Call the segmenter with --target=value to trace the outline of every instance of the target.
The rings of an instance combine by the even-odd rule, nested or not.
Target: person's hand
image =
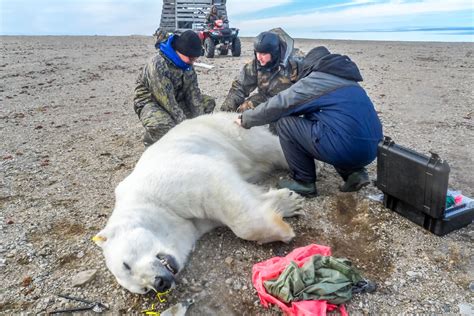
[[[242,116],[240,115],[239,114],[238,118],[235,119],[234,122],[236,124],[240,127],[242,127]]]
[[[245,101],[237,108],[237,112],[241,113],[247,110],[255,108],[252,101]]]

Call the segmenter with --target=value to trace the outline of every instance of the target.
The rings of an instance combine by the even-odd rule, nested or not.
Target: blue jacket
[[[341,168],[364,167],[376,158],[378,142],[383,138],[382,126],[372,103],[365,91],[356,81],[360,81],[361,77],[356,67],[358,76],[349,74],[343,78],[339,72],[337,76],[330,73],[330,69],[325,69],[326,72],[314,71],[287,89],[252,110],[245,111],[242,116],[242,126],[246,128],[267,124],[276,121],[282,117],[292,115],[301,116],[313,122],[312,133],[312,140],[320,160]]]

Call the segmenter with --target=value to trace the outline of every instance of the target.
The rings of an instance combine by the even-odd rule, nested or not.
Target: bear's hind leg
[[[282,216],[277,211],[265,210],[263,216],[254,217],[250,220],[243,221],[238,224],[231,227],[232,231],[239,237],[246,240],[255,241],[260,244],[277,241],[281,241],[287,243],[291,241],[294,238],[295,234],[290,225],[284,221]],[[256,212],[261,212],[258,210],[253,210]]]
[[[258,192],[253,186],[243,181],[239,187],[238,194],[233,196],[226,202],[227,208],[231,215],[226,217],[225,224],[239,237],[243,239],[255,241],[262,243],[277,241],[289,242],[295,235],[290,225],[283,220],[282,211],[276,207],[275,198],[269,198],[267,193]],[[294,207],[290,207],[295,211]]]
[[[269,198],[268,194],[258,186],[249,183],[244,180],[238,170],[233,166],[227,167],[223,166],[219,169],[215,168],[212,170],[226,170],[226,172],[215,172],[210,179],[219,186],[210,183],[208,186],[214,188],[206,199],[208,201],[205,212],[206,217],[218,221],[227,226],[240,238],[261,243],[276,241],[280,241],[289,242],[295,235],[291,226],[283,220],[282,212],[277,206],[275,202],[276,198]]]

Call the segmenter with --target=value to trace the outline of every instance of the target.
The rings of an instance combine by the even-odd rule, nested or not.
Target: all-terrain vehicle
[[[206,29],[197,32],[201,40],[203,47],[204,56],[208,58],[213,58],[217,49],[220,55],[227,55],[230,49],[232,56],[237,57],[241,55],[241,44],[240,39],[238,36],[239,29],[235,28],[229,28],[228,22],[221,19],[215,21],[213,25]]]

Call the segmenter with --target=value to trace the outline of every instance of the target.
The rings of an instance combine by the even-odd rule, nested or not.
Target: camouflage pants
[[[162,137],[172,128],[178,124],[168,113],[160,108],[161,107],[144,107],[140,116],[142,123],[145,128],[145,134],[143,140],[145,147],[147,147],[158,141]],[[206,114],[211,113],[215,107],[215,100],[211,97],[203,94],[203,103],[200,110],[199,108],[199,113]],[[196,115],[189,114],[185,116],[188,119],[198,116]],[[185,108],[184,103],[178,103],[180,108]]]

